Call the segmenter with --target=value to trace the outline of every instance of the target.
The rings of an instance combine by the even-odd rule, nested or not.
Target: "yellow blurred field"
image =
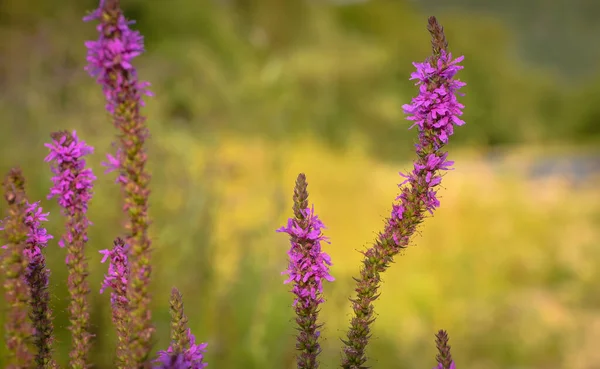
[[[521,168],[531,157],[509,156],[498,170],[484,163],[478,154],[466,151],[450,155],[457,169],[447,172],[441,192],[441,207],[432,218],[427,219],[412,245],[385,275],[381,298],[377,303],[378,318],[374,327],[374,342],[391,340],[400,350],[389,354],[402,358],[405,350],[417,355],[424,351],[429,357],[413,358],[413,364],[429,365],[434,354],[433,333],[440,328],[449,330],[455,357],[463,368],[503,368],[503,361],[517,359],[528,368],[593,368],[598,356],[593,344],[600,335],[598,307],[600,299],[592,296],[600,279],[600,193],[591,181],[575,187],[565,178],[526,179]],[[218,290],[224,293],[235,280],[245,279],[240,259],[257,254],[263,279],[280,292],[287,290],[279,273],[286,267],[287,238],[273,231],[290,215],[292,187],[297,173],[306,172],[309,183],[310,200],[328,228],[326,232],[332,243],[324,246],[333,258],[332,273],[338,280],[326,286],[328,301],[323,310],[326,358],[334,361],[349,318],[349,303],[345,300],[353,290],[351,277],[357,274],[360,258],[358,250],[370,244],[379,230],[397,192],[398,171],[410,169],[410,162],[394,165],[377,163],[368,158],[359,139],[345,152],[332,151],[309,140],[273,145],[265,141],[231,136],[208,148],[189,144],[178,155],[180,179],[169,181],[160,207],[180,207],[190,197],[178,187],[181,180],[199,183],[214,180],[215,222],[212,243],[215,249],[212,258],[217,269]],[[267,357],[261,342],[269,316],[259,309],[252,318],[252,332],[247,332],[255,355]],[[289,308],[281,297],[274,300],[273,292],[264,290],[255,296],[264,310]],[[291,322],[280,322],[287,334],[289,344],[293,345],[293,326]],[[372,360],[386,361],[378,349]],[[159,273],[167,275],[169,266],[161,265]],[[157,259],[171,252],[159,248]],[[253,237],[243,238],[258,229]]]

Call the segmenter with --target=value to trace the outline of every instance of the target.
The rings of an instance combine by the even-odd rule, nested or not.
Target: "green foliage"
[[[348,144],[349,132],[357,132],[368,139],[371,153],[385,160],[395,159],[409,153],[411,140],[401,108],[415,93],[409,78],[413,61],[422,60],[428,53],[428,33],[420,31],[425,16],[411,3],[374,1],[343,6],[335,6],[314,2],[173,0],[167,8],[157,0],[124,2],[125,10],[146,37],[148,52],[141,61],[145,78],[151,81],[160,98],[155,101],[155,120],[198,132],[214,128],[276,138],[285,135],[312,135],[340,148]],[[466,55],[465,68],[460,77],[467,82],[465,119],[472,127],[457,138],[457,142],[479,146],[560,140],[576,142],[583,137],[598,143],[596,104],[581,104],[581,97],[591,101],[597,85],[591,78],[585,85],[565,85],[561,75],[542,66],[524,63],[515,53],[515,45],[522,35],[490,15],[455,13],[441,13],[453,52]],[[83,104],[75,96],[75,86],[87,89],[90,83],[80,70],[83,58],[82,41],[93,36],[91,27],[79,21],[86,4],[67,0],[61,11],[40,10],[10,12],[14,4],[2,9],[7,25],[0,29],[2,40],[10,39],[1,50],[12,58],[4,61],[3,101],[12,103],[8,113],[24,114],[22,119],[32,120],[29,101],[14,103],[18,96],[23,99],[30,89],[42,86],[53,91],[52,97],[44,98],[52,109],[75,110]]]

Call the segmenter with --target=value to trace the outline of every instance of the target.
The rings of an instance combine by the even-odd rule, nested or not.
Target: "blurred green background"
[[[151,81],[154,94],[144,111],[153,136],[150,144],[154,261],[154,320],[158,329],[156,350],[168,347],[168,295],[172,286],[180,287],[197,341],[209,342],[207,358],[211,368],[294,368],[294,328],[289,287],[283,285],[288,239],[275,231],[291,213],[292,188],[297,172],[307,173],[312,201],[333,244],[323,246],[332,256],[336,281],[325,286],[322,367],[338,367],[341,343],[350,319],[350,297],[360,260],[359,250],[372,242],[397,193],[398,171],[410,170],[415,135],[400,108],[417,93],[409,78],[413,61],[421,61],[431,53],[426,18],[435,14],[446,30],[451,51],[466,58],[459,78],[468,83],[463,99],[467,125],[457,130],[448,149],[457,169],[446,174],[439,212],[425,222],[412,245],[385,275],[369,352],[373,368],[431,368],[435,360],[434,332],[447,328],[458,367],[473,369],[596,369],[600,358],[596,345],[600,337],[600,192],[600,44],[599,1],[532,1],[429,1],[171,0],[122,0],[126,14],[146,37],[147,53],[136,60],[141,79]],[[55,317],[57,359],[65,365],[70,343],[68,332],[65,251],[56,245],[63,225],[56,202],[44,199],[51,183],[43,145],[52,130],[73,129],[97,150],[89,160],[99,178],[89,214],[94,224],[90,231],[89,254],[93,331],[96,335],[93,360],[97,368],[111,368],[115,333],[110,323],[109,296],[97,293],[107,266],[100,264],[100,254],[122,230],[118,188],[99,164],[110,150],[115,131],[106,113],[100,88],[85,72],[85,40],[96,38],[94,24],[84,24],[80,19],[97,5],[94,1],[1,0],[0,11],[0,172],[20,164],[28,179],[28,194],[51,212],[49,230],[56,238],[47,249]],[[6,353],[1,345],[0,364]]]

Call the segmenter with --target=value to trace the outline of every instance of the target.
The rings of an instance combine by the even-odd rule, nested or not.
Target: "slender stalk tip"
[[[430,16],[428,20],[428,24],[427,28],[430,33],[432,37],[432,42],[431,40],[433,56],[436,61],[439,57],[442,51],[447,52],[448,50],[448,43],[445,36],[444,32],[444,28],[439,24],[435,16]]]
[[[456,369],[450,352],[451,347],[448,342],[449,342],[449,337],[446,331],[440,329],[436,335],[436,344],[438,351],[436,358],[438,364],[437,368],[442,369]]]
[[[176,287],[172,287],[170,302],[171,322],[171,340],[174,354],[180,354],[190,347],[190,341],[187,332],[187,325],[188,319],[184,312],[183,298],[182,295]]]
[[[293,211],[296,218],[300,220],[304,218],[303,210],[308,208],[308,193],[307,189],[308,185],[305,173],[300,173],[297,178],[295,183],[293,199]]]

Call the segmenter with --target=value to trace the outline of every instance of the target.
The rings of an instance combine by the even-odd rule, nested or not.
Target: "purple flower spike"
[[[463,56],[452,61],[452,55],[441,48],[437,57],[423,63],[413,63],[418,71],[413,73],[411,79],[418,79],[419,95],[413,99],[411,105],[404,105],[404,110],[410,115],[407,119],[415,121],[419,131],[419,141],[416,145],[418,160],[414,161],[414,169],[408,174],[399,174],[406,179],[398,186],[403,189],[396,200],[400,200],[400,204],[394,204],[386,229],[385,234],[392,239],[397,247],[405,247],[413,232],[407,232],[402,223],[407,221],[404,216],[407,211],[411,211],[411,218],[422,220],[423,216],[422,208],[431,214],[440,205],[435,188],[441,183],[442,179],[440,172],[452,169],[453,161],[447,160],[448,153],[440,150],[448,141],[453,132],[454,125],[459,126],[465,124],[460,118],[464,106],[456,101],[457,90],[466,84],[452,78],[463,67],[456,64],[463,60]]]
[[[88,267],[85,258],[85,247],[87,240],[87,229],[91,224],[86,215],[92,195],[92,183],[96,178],[90,169],[86,167],[84,156],[93,152],[93,148],[87,145],[78,138],[75,131],[70,134],[65,131],[50,134],[54,142],[44,145],[51,151],[44,161],[51,163],[51,169],[54,174],[52,178],[53,184],[48,198],[57,198],[63,214],[67,218],[66,225],[66,231],[58,243],[62,247],[67,247],[66,263],[68,268],[68,288],[70,295],[70,304],[69,308],[73,345],[70,355],[71,359],[70,366],[75,369],[83,369],[89,366],[87,357],[90,349],[91,334],[89,332],[89,304],[87,300],[89,289],[87,281]]]
[[[30,303],[31,310],[30,316],[34,329],[33,341],[37,350],[35,360],[38,367],[42,368],[51,367],[55,364],[52,358],[52,348],[53,334],[52,311],[50,307],[50,296],[48,290],[50,271],[46,268],[45,259],[41,249],[46,248],[48,240],[54,238],[47,233],[46,229],[41,227],[41,223],[47,221],[48,213],[44,213],[38,202],[27,205],[26,212],[26,216],[24,222],[28,229],[27,239],[24,254],[28,261],[28,265],[25,276],[30,289],[31,298]]]
[[[452,55],[447,51],[447,43],[442,28],[434,17],[430,17],[428,29],[432,36],[433,55],[423,63],[413,63],[417,70],[411,76],[411,80],[416,80],[419,87],[419,94],[408,104],[403,107],[409,118],[418,129],[418,142],[415,146],[417,156],[412,171],[406,174],[399,173],[404,179],[399,185],[401,192],[392,205],[391,214],[373,246],[364,252],[363,266],[357,279],[356,298],[351,300],[354,313],[343,351],[342,369],[355,369],[364,368],[367,360],[366,349],[370,335],[370,326],[374,320],[374,302],[378,297],[378,290],[381,279],[380,274],[387,270],[394,257],[407,247],[417,227],[424,219],[427,212],[431,215],[440,204],[437,195],[437,187],[441,184],[442,178],[441,172],[451,169],[454,162],[447,160],[448,153],[441,150],[454,133],[454,127],[466,124],[460,118],[464,106],[457,101],[457,91],[466,84],[453,78],[462,67],[457,64],[464,58],[452,59]],[[443,369],[449,369],[449,361]]]
[[[281,274],[288,274],[289,278],[284,283],[293,283],[292,293],[296,296],[293,305],[297,316],[298,332],[296,346],[299,352],[297,359],[297,368],[302,369],[314,369],[319,367],[317,357],[321,350],[319,342],[321,324],[317,324],[319,305],[324,302],[322,295],[323,291],[322,280],[333,281],[334,279],[329,273],[329,268],[332,264],[329,256],[321,250],[321,241],[327,242],[327,238],[322,234],[323,224],[314,211],[314,207],[308,209],[308,197],[306,177],[301,173],[297,178],[294,193],[294,218],[288,219],[287,226],[281,227],[277,231],[289,234],[291,247],[288,252],[289,260],[288,269]]]
[[[127,297],[127,285],[130,271],[128,263],[127,248],[124,242],[121,238],[117,238],[114,242],[113,250],[103,250],[99,251],[104,256],[101,262],[103,263],[110,259],[108,271],[101,286],[100,293],[103,293],[107,288],[111,289],[111,299],[112,320],[117,332],[118,340],[116,354],[118,368],[130,368],[130,365],[127,345],[130,336],[129,327],[129,317],[128,313],[129,305],[129,301]]]
[[[129,28],[134,22],[127,20],[119,6],[119,0],[101,0],[97,9],[83,19],[87,21],[95,20],[100,23],[96,27],[99,39],[86,42],[88,63],[86,70],[101,85],[106,101],[106,109],[112,116],[114,125],[118,131],[118,136],[115,155],[107,155],[107,160],[104,164],[108,172],[117,171],[116,181],[121,187],[124,198],[123,210],[127,217],[125,226],[127,233],[124,238],[129,248],[130,281],[127,294],[130,301],[130,329],[132,333],[129,351],[132,360],[131,365],[135,367],[143,366],[145,360],[150,354],[154,329],[151,319],[151,295],[149,289],[151,277],[151,243],[148,233],[150,222],[148,214],[148,203],[150,192],[150,175],[146,169],[147,157],[145,145],[149,134],[141,109],[144,105],[143,95],[151,95],[148,89],[149,84],[138,79],[137,71],[133,64],[134,59],[144,52],[143,38],[140,33]]]

